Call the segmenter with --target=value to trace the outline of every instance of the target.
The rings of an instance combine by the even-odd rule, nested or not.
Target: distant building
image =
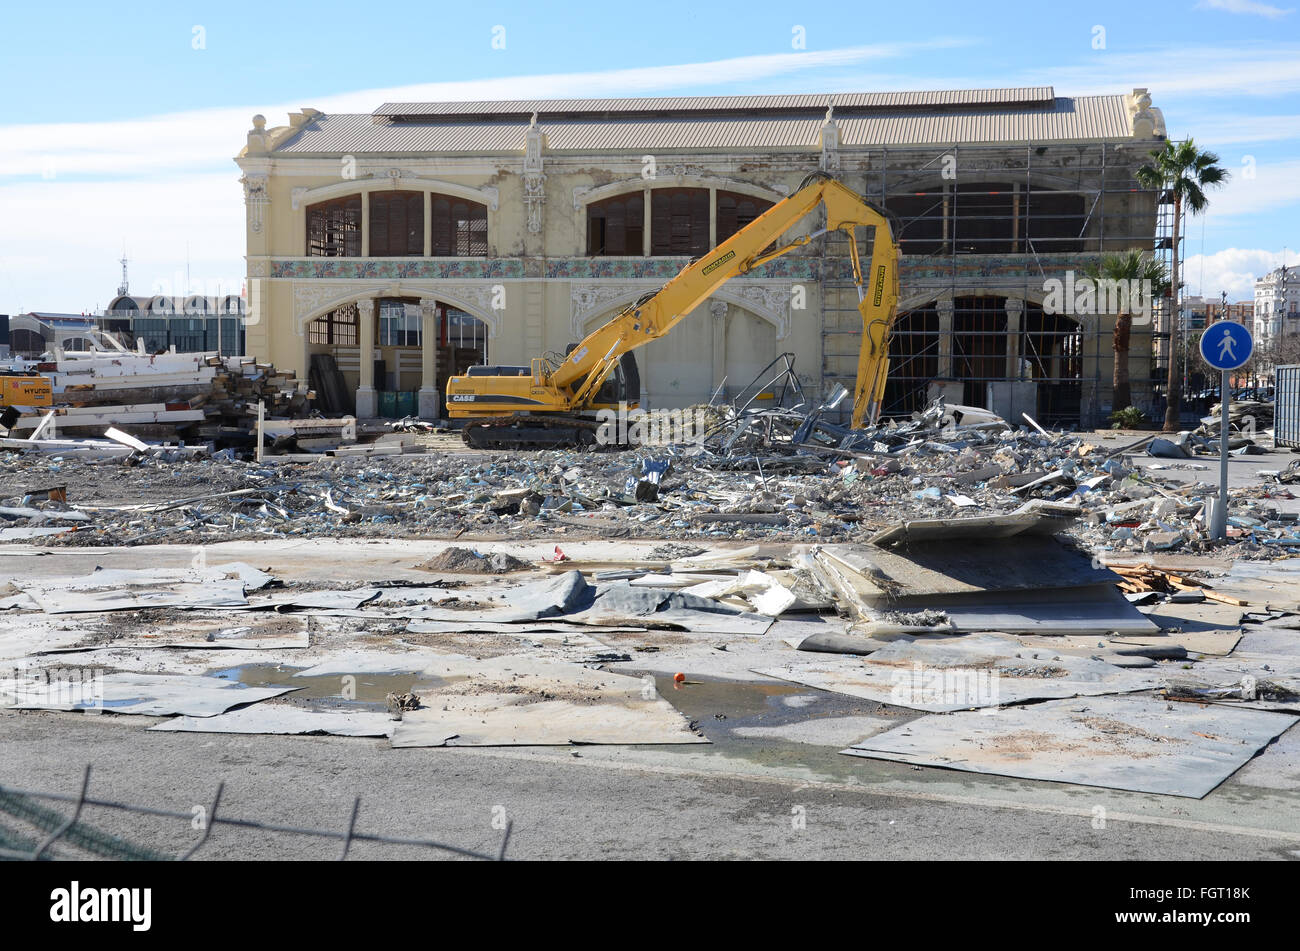
[[[1283,338],[1295,335],[1300,328],[1300,267],[1293,266],[1276,268],[1267,275],[1256,280],[1253,307],[1253,331],[1258,347],[1267,348]]]
[[[96,349],[103,346],[98,319],[93,315],[44,312],[29,312],[8,317],[10,355],[30,360],[38,358],[44,353],[53,351],[57,348],[73,351]]]
[[[234,295],[215,297],[193,295],[188,297],[142,296],[119,294],[100,317],[103,329],[116,333],[132,348],[141,340],[146,351],[154,353],[175,347],[177,352],[219,352],[225,355],[243,355],[245,351],[244,304],[242,297]]]
[[[1221,303],[1211,302],[1207,308],[1207,316],[1211,322],[1220,319],[1227,319],[1238,323],[1249,328],[1253,327],[1254,300],[1247,300],[1229,303],[1224,307]]]
[[[1204,329],[1208,322],[1207,315],[1209,303],[1204,297],[1198,296],[1183,297],[1182,303],[1182,328],[1187,331],[1194,331]]]

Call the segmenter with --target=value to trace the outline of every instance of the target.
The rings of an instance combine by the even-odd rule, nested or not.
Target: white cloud
[[[1127,91],[1135,87],[1148,87],[1157,108],[1176,97],[1256,97],[1279,96],[1300,90],[1300,45],[1290,43],[1268,45],[1258,44],[1233,47],[1180,45],[1133,52],[1100,51],[1080,62],[1032,72],[1035,83],[1056,83],[1058,94],[1089,95]]]
[[[238,293],[243,270],[243,204],[241,190],[232,174],[183,176],[153,180],[100,182],[22,182],[0,186],[0,205],[14,226],[0,230],[0,313],[39,310],[75,312],[107,303],[120,279],[119,257],[125,240],[131,263],[131,284],[133,293],[175,293],[184,290],[187,245],[195,290],[214,294],[217,283],[225,292]]]
[[[285,122],[287,113],[309,105],[327,112],[370,112],[384,101],[549,98],[667,93],[796,78],[803,74],[951,48],[973,42],[957,38],[936,38],[920,42],[878,44],[833,50],[741,57],[702,63],[449,82],[364,90],[284,104],[216,108],[112,122],[0,125],[0,207],[4,207],[6,228],[0,232],[0,312],[36,309],[76,312],[107,300],[118,283],[117,263],[125,239],[131,261],[132,290],[147,294],[158,282],[176,283],[185,270],[185,244],[189,243],[193,280],[229,287],[243,270],[243,204],[232,158],[243,144],[254,112],[266,114],[272,127]],[[81,181],[85,176],[106,177],[107,181]]]
[[[1177,122],[1166,112],[1166,118],[1171,136],[1178,139],[1191,134],[1198,144],[1205,147],[1214,147],[1224,144],[1238,144],[1292,140],[1300,139],[1300,115],[1237,115],[1207,114],[1196,117],[1194,124],[1183,122],[1180,115]]]
[[[1220,188],[1208,192],[1209,202],[1207,213],[1219,217],[1235,217],[1272,211],[1300,202],[1300,159],[1284,160],[1280,161],[1261,159],[1253,164],[1253,177],[1250,178],[1251,166],[1236,167],[1230,161],[1223,164],[1233,174],[1227,184]]]
[[[1218,10],[1238,14],[1256,15],[1274,19],[1287,15],[1295,11],[1292,7],[1284,9],[1254,0],[1199,0],[1197,8]]]
[[[361,90],[286,104],[216,108],[119,121],[36,124],[0,126],[0,176],[147,175],[159,170],[192,167],[219,167],[242,147],[254,113],[265,113],[270,127],[285,124],[287,114],[306,105],[332,113],[369,113],[385,101],[448,101],[496,99],[587,97],[597,90],[600,95],[633,95],[715,87],[787,77],[811,71],[855,65],[969,44],[959,38],[940,38],[914,43],[880,44],[840,49],[742,57],[709,62],[579,73],[567,73],[435,83]]]
[[[253,112],[267,114],[271,127],[285,122],[286,113],[309,105],[327,112],[369,112],[382,102],[668,94],[722,89],[799,91],[976,88],[991,85],[988,77],[940,77],[890,70],[897,61],[934,66],[942,50],[974,44],[970,39],[942,37],[924,41],[743,57],[700,63],[449,82],[364,90],[273,105],[242,105],[109,122],[0,125],[0,205],[4,206],[6,229],[0,233],[0,309],[32,308],[77,310],[108,297],[118,280],[116,261],[125,238],[132,261],[133,287],[143,292],[183,271],[185,242],[189,242],[195,278],[234,280],[243,269],[243,208],[232,158],[244,142]],[[1253,117],[1224,112],[1205,118],[1202,101],[1218,96],[1266,96],[1300,91],[1300,44],[1261,45],[1236,49],[1176,47],[1133,53],[1100,51],[1076,63],[1007,75],[1001,85],[1053,84],[1061,95],[1117,93],[1142,85],[1151,89],[1156,106],[1184,102],[1166,115],[1207,144],[1277,141],[1295,137],[1296,116]],[[1224,156],[1234,181],[1212,199],[1211,215],[1241,216],[1300,201],[1300,161],[1259,162],[1256,179],[1246,179],[1236,161]],[[110,179],[102,182],[81,181],[86,176]]]
[[[1198,254],[1189,256],[1184,260],[1183,279],[1185,283],[1185,295],[1198,295],[1216,300],[1221,292],[1227,291],[1230,302],[1254,299],[1253,285],[1256,278],[1281,265],[1283,256],[1283,251],[1231,248],[1207,255]]]

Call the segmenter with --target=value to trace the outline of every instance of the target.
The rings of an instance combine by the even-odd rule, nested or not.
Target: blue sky
[[[1234,181],[1216,195],[1209,214],[1190,223],[1187,292],[1248,297],[1252,276],[1300,255],[1300,27],[1299,0],[1168,0],[1143,4],[947,3],[883,4],[695,3],[437,4],[391,1],[384,3],[216,3],[24,4],[8,9],[0,65],[12,88],[0,113],[0,313],[34,309],[78,312],[105,305],[117,285],[123,243],[131,258],[132,289],[140,294],[180,289],[187,273],[198,288],[237,291],[242,269],[242,198],[232,161],[255,111],[282,125],[288,109],[309,105],[329,111],[368,111],[385,99],[859,91],[1051,84],[1060,96],[1118,92],[1146,85],[1175,137],[1190,135],[1219,152]],[[505,28],[505,49],[491,46],[496,26]],[[793,48],[797,28],[803,28],[804,49]]]

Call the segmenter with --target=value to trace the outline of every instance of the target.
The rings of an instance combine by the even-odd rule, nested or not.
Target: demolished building
[[[1152,248],[1159,223],[1157,196],[1134,181],[1134,173],[1164,136],[1164,121],[1143,88],[1121,95],[1068,97],[1048,87],[915,93],[447,103],[384,103],[369,114],[328,114],[306,108],[278,127],[257,116],[238,157],[246,199],[249,322],[246,351],[337,392],[338,410],[357,414],[441,416],[446,378],[477,362],[519,366],[548,351],[559,352],[790,193],[810,171],[825,170],[896,217],[903,258],[885,414],[906,417],[938,396],[1014,418],[1024,410],[1049,425],[1096,425],[1110,409],[1111,317],[1053,311],[1048,289],[1081,274],[1105,252]],[[817,395],[853,378],[860,331],[846,248],[835,240],[770,263],[720,289],[674,336],[645,348],[641,403],[656,410],[704,403],[717,391],[730,400],[783,350],[795,353],[802,381]],[[1136,403],[1149,410],[1153,399],[1153,322],[1135,325],[1129,361]]]

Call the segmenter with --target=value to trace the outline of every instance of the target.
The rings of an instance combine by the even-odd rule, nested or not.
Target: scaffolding
[[[1046,424],[1069,427],[1102,425],[1111,408],[1114,314],[1076,314],[1068,302],[1063,313],[1047,293],[1055,280],[1067,291],[1107,254],[1140,249],[1169,264],[1172,210],[1136,180],[1137,169],[1150,160],[1150,147],[1108,143],[1064,145],[913,147],[842,151],[837,175],[891,215],[901,252],[899,315],[890,347],[891,367],[882,412],[887,417],[909,417],[940,392],[951,401],[993,409],[990,384],[1022,383],[1037,419]],[[838,385],[852,386],[862,332],[845,237],[836,234],[822,245],[820,271],[823,308],[823,387],[828,392]],[[1131,402],[1153,415],[1163,410],[1163,378],[1156,360],[1159,340],[1167,340],[1167,302],[1155,301],[1149,319],[1134,319],[1129,354]]]

